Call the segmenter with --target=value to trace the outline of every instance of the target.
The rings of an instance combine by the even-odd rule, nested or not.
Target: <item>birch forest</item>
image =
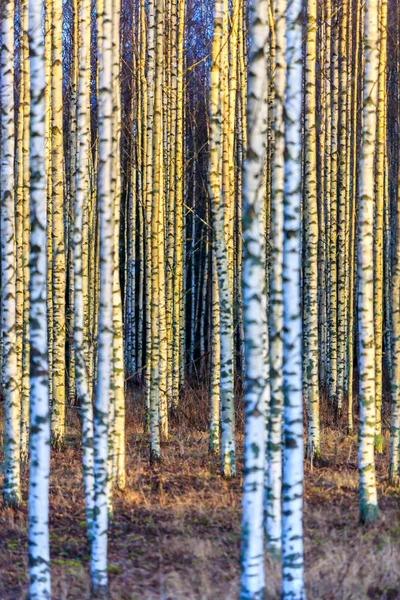
[[[400,600],[400,0],[0,0],[0,374],[0,600],[234,600]]]

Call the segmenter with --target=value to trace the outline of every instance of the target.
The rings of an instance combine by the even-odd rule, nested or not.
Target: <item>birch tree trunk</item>
[[[393,284],[391,297],[393,330],[392,336],[393,358],[393,367],[391,375],[391,415],[390,438],[390,452],[389,479],[392,484],[399,485],[400,481],[400,185],[398,185],[396,204],[396,229],[394,261],[392,275]],[[400,163],[398,169],[398,175],[400,179]]]
[[[282,585],[281,600],[304,600],[302,508],[303,480],[303,433],[302,410],[302,368],[300,288],[300,216],[301,194],[301,105],[302,71],[301,59],[302,47],[301,1],[295,0],[287,4],[286,15],[286,58],[287,70],[285,96],[285,171],[284,194],[283,302],[284,310],[283,365],[284,389],[284,442],[282,547],[283,551]]]
[[[53,336],[52,395],[52,435],[53,443],[56,447],[63,444],[65,435],[65,375],[66,371],[65,350],[65,335],[66,331],[65,308],[66,265],[65,256],[64,225],[64,160],[63,137],[63,109],[62,86],[62,0],[52,0],[52,69],[51,74],[52,120],[51,136],[52,152],[51,164],[52,206],[52,273],[53,315]]]
[[[108,586],[107,565],[108,513],[107,488],[108,476],[108,444],[109,408],[113,339],[113,307],[112,298],[114,227],[113,221],[112,174],[112,144],[113,104],[112,81],[112,36],[113,0],[98,0],[98,18],[100,22],[98,40],[99,72],[99,98],[98,102],[99,120],[99,154],[98,177],[98,195],[100,218],[100,288],[98,330],[98,363],[95,404],[94,409],[94,511],[93,540],[91,560],[92,590],[94,594],[106,595]]]
[[[18,367],[16,327],[16,257],[14,179],[15,141],[14,106],[14,1],[7,0],[2,4],[1,35],[1,168],[0,182],[1,194],[1,305],[3,348],[3,378],[2,385],[5,397],[5,433],[4,456],[5,464],[3,498],[6,506],[18,506],[21,501],[20,476],[20,399],[21,379]]]
[[[271,225],[272,259],[270,278],[269,331],[270,339],[270,372],[271,400],[268,439],[268,460],[266,466],[266,496],[265,501],[267,546],[271,553],[278,555],[281,551],[281,525],[282,447],[283,383],[282,367],[283,345],[283,310],[282,287],[283,247],[283,213],[284,191],[284,124],[283,115],[286,67],[285,58],[285,3],[281,0],[275,0],[275,59],[274,98],[272,120],[274,124],[274,135],[275,143],[272,168],[271,212]]]
[[[29,46],[31,79],[30,142],[30,220],[31,226],[30,247],[30,430],[29,516],[28,535],[29,559],[29,599],[34,600],[46,600],[50,598],[50,582],[48,508],[49,503],[50,445],[49,382],[47,331],[47,225],[46,210],[47,204],[45,154],[45,72],[44,43],[42,29],[42,4],[36,0],[29,0]]]
[[[318,218],[317,193],[317,176],[316,93],[316,67],[317,57],[316,46],[317,4],[315,0],[308,0],[307,7],[307,29],[305,79],[305,169],[304,195],[305,213],[305,267],[304,271],[305,335],[307,358],[308,431],[307,453],[309,457],[320,457],[319,396],[319,352],[318,325]]]
[[[112,380],[115,403],[113,474],[113,480],[116,486],[121,490],[125,488],[126,479],[125,462],[125,392],[124,387],[125,383],[124,364],[123,331],[122,302],[120,282],[120,263],[119,256],[121,197],[121,171],[120,167],[121,119],[120,78],[120,46],[119,42],[120,10],[120,0],[113,0],[113,107],[113,168],[112,166],[114,188],[113,192],[114,208],[114,243],[113,290],[113,326],[114,330],[113,345],[113,367]]]
[[[251,37],[247,92],[247,99],[248,146],[243,175],[242,229],[243,233],[243,313],[245,352],[245,426],[242,537],[241,560],[242,565],[240,598],[245,599],[261,599],[264,594],[264,532],[263,515],[265,442],[267,414],[269,409],[269,369],[266,344],[267,336],[265,259],[265,239],[263,217],[264,194],[263,177],[268,115],[267,92],[268,88],[267,65],[268,37],[268,4],[266,0],[253,0],[250,13]]]
[[[387,12],[388,8],[386,0],[381,0],[379,12],[380,16],[378,93],[377,106],[377,158],[375,212],[374,220],[375,230],[374,261],[375,265],[374,280],[374,310],[375,332],[375,397],[376,413],[375,436],[375,446],[377,453],[381,454],[383,450],[382,423],[382,371],[383,349],[383,311],[384,259],[383,255],[384,249],[384,213],[385,179],[386,128],[385,114],[386,110],[386,63],[387,41]]]
[[[94,498],[93,422],[93,412],[91,390],[86,359],[88,350],[85,332],[85,317],[84,278],[87,278],[87,268],[85,274],[83,264],[84,258],[82,248],[85,204],[88,200],[89,188],[90,110],[90,0],[79,0],[79,32],[78,36],[79,50],[77,111],[76,123],[77,127],[77,156],[74,211],[73,253],[74,259],[74,334],[75,372],[77,393],[82,417],[82,454],[88,537],[92,539]]]
[[[21,405],[21,460],[27,460],[29,447],[29,388],[30,366],[29,331],[29,261],[30,215],[29,205],[30,201],[30,170],[29,163],[30,125],[30,88],[28,21],[28,1],[24,0],[21,6],[21,55],[24,61],[21,77],[23,78],[23,97],[20,101],[23,108],[20,114],[23,120],[22,133],[22,238],[21,242],[22,248],[23,308],[22,339],[23,337]]]
[[[363,118],[361,136],[359,223],[358,248],[358,290],[359,380],[360,414],[358,463],[360,484],[360,521],[366,523],[374,521],[378,515],[378,509],[375,470],[374,448],[375,428],[375,339],[374,316],[374,182],[376,131],[377,86],[379,66],[378,59],[378,0],[367,0],[365,4],[364,45],[365,56],[363,110]]]
[[[218,278],[220,310],[221,364],[221,427],[222,431],[221,450],[221,469],[224,476],[229,477],[236,475],[234,425],[233,342],[232,311],[229,283],[229,269],[226,242],[224,228],[224,205],[220,174],[221,158],[221,114],[220,85],[220,56],[222,35],[223,3],[219,0],[214,1],[214,24],[211,59],[212,63],[210,79],[210,152],[209,175],[209,190],[211,202],[211,208],[214,231],[214,244],[216,254]]]

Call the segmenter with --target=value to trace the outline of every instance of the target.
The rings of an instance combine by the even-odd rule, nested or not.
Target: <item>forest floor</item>
[[[125,492],[117,492],[114,499],[115,517],[110,527],[109,544],[109,566],[110,596],[113,600],[227,600],[238,598],[242,477],[227,482],[220,477],[217,462],[208,455],[207,424],[207,402],[205,393],[192,391],[183,401],[184,408],[180,421],[171,426],[171,439],[163,448],[162,466],[150,467],[148,463],[148,440],[143,434],[143,409],[130,409],[127,426],[127,486]],[[324,423],[322,435],[322,459],[318,465],[305,464],[305,500],[304,513],[306,592],[308,600],[394,600],[400,597],[400,492],[387,485],[388,437],[385,433],[385,454],[377,459],[379,490],[380,519],[374,526],[367,529],[358,525],[357,437],[343,434],[344,427],[333,426],[327,418]],[[89,598],[89,553],[86,541],[84,503],[80,462],[79,424],[75,410],[69,410],[68,442],[65,449],[52,457],[50,494],[51,568],[53,600],[84,600]],[[27,597],[27,504],[20,511],[0,508],[0,600],[21,600]],[[278,562],[266,557],[267,599],[279,599],[280,569]],[[24,500],[27,496],[27,472],[24,470]],[[136,396],[136,407],[143,404]],[[243,428],[242,418],[237,429]]]

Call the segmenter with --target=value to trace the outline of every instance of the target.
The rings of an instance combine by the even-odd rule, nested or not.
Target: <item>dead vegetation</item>
[[[241,478],[225,482],[219,475],[217,462],[207,455],[207,395],[200,391],[185,394],[183,411],[178,422],[173,427],[170,441],[164,445],[162,467],[149,468],[147,439],[142,430],[142,401],[136,397],[128,422],[128,480],[126,492],[115,494],[115,517],[110,527],[109,548],[110,591],[112,600],[220,600],[237,598],[239,578]],[[389,434],[385,434],[385,453],[377,461],[381,518],[377,524],[367,529],[358,526],[357,440],[355,435],[348,437],[326,419],[322,438],[323,458],[318,465],[305,464],[305,509],[306,589],[308,598],[314,600],[394,600],[400,597],[400,492],[386,484]],[[75,411],[70,410],[68,447],[53,457],[50,492],[50,520],[53,600],[84,600],[89,598],[89,551],[86,543],[84,501],[81,476],[78,421]],[[16,512],[3,508],[0,513],[0,600],[23,600],[27,595],[27,509]],[[279,599],[280,567],[274,560],[266,557],[267,599]],[[27,472],[24,470],[24,498],[27,499]]]

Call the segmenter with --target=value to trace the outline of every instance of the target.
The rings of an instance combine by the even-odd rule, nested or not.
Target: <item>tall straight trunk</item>
[[[184,299],[184,246],[183,242],[184,230],[184,217],[183,210],[184,198],[183,194],[184,186],[184,150],[183,146],[184,134],[184,98],[183,85],[184,81],[183,66],[185,4],[183,0],[179,0],[177,16],[178,21],[177,36],[177,72],[176,95],[176,137],[175,172],[176,181],[175,202],[175,249],[173,270],[174,274],[173,308],[174,312],[173,321],[174,330],[173,337],[173,367],[172,408],[176,408],[178,404],[180,386],[183,382],[183,376],[182,367],[185,361],[184,350],[184,342],[182,338]]]
[[[157,462],[161,460],[160,437],[160,403],[161,399],[160,384],[160,364],[161,360],[160,345],[161,338],[160,333],[160,320],[161,294],[165,291],[160,289],[160,269],[164,269],[160,259],[160,252],[159,248],[160,238],[163,233],[161,213],[163,206],[162,151],[162,90],[163,16],[163,0],[155,0],[155,25],[156,29],[155,38],[156,51],[155,56],[155,74],[154,93],[152,155],[153,153],[152,187],[151,256],[152,271],[151,276],[151,287],[152,291],[151,306],[151,338],[152,342],[151,351],[150,386],[150,462]]]
[[[223,3],[219,0],[214,1],[214,25],[211,57],[212,63],[210,79],[210,152],[209,175],[209,188],[214,235],[214,240],[217,264],[220,310],[221,360],[221,427],[222,431],[221,450],[221,469],[224,476],[229,477],[236,475],[235,443],[234,434],[234,393],[233,370],[233,333],[231,300],[229,282],[229,269],[224,226],[224,207],[223,194],[220,175],[221,157],[221,110],[220,87],[220,54],[222,37]]]
[[[337,360],[338,341],[337,322],[338,315],[337,266],[337,240],[338,192],[338,127],[339,73],[339,61],[338,57],[339,49],[338,1],[332,3],[331,32],[331,113],[330,120],[331,124],[330,131],[330,176],[329,239],[329,267],[330,285],[329,289],[330,309],[329,321],[330,337],[330,371],[329,396],[333,406],[337,409],[337,371],[338,367]]]
[[[353,374],[354,352],[354,316],[355,284],[356,268],[355,264],[356,250],[356,208],[358,185],[357,135],[358,112],[359,102],[359,83],[358,79],[359,67],[359,59],[361,24],[362,23],[361,14],[362,10],[360,0],[356,0],[356,5],[354,25],[355,29],[354,54],[354,75],[352,91],[352,114],[351,151],[352,169],[351,174],[352,178],[350,215],[349,265],[350,269],[349,278],[349,313],[348,336],[348,380],[347,391],[348,395],[347,428],[350,434],[353,430]]]
[[[147,47],[148,51],[147,72],[147,109],[146,132],[146,155],[145,153],[146,167],[145,226],[146,254],[146,267],[145,271],[146,287],[146,364],[145,374],[146,394],[146,418],[145,428],[149,427],[151,407],[151,388],[152,334],[152,277],[155,275],[151,268],[151,255],[152,251],[151,247],[152,235],[152,202],[153,180],[152,174],[153,164],[153,131],[154,97],[155,57],[155,0],[149,0],[148,5],[148,32]]]
[[[262,172],[263,174],[268,118],[268,108],[267,91],[268,87],[267,64],[268,40],[268,8],[266,0],[253,1],[250,14],[251,34],[247,95],[248,147],[243,169],[243,202],[242,206],[243,238],[243,309],[245,352],[245,432],[241,564],[242,562],[240,598],[255,600],[263,597],[265,584],[264,573],[264,472],[266,423],[269,407],[269,366],[267,360],[267,328],[265,262],[265,236],[263,218],[264,193]]]
[[[177,2],[171,1],[170,23],[169,50],[168,54],[170,63],[170,104],[169,111],[170,117],[169,146],[169,169],[168,190],[166,256],[167,269],[166,274],[166,313],[168,332],[168,390],[170,406],[175,406],[179,392],[179,383],[176,375],[179,371],[179,348],[176,338],[177,327],[174,323],[174,303],[176,299],[174,295],[175,275],[175,258],[176,244],[181,242],[176,239],[175,231],[177,215],[176,206],[176,145],[177,125],[176,121],[177,115],[177,32],[179,15],[177,9]]]
[[[139,240],[139,254],[140,258],[139,265],[138,315],[137,330],[137,366],[142,370],[144,366],[144,350],[143,346],[144,316],[145,308],[144,304],[145,266],[146,249],[145,246],[145,211],[147,192],[146,147],[147,141],[146,129],[147,117],[147,84],[145,75],[146,53],[146,22],[144,6],[144,2],[140,2],[140,56],[139,60],[140,78],[140,97],[142,122],[141,129],[141,136],[139,139],[141,146],[138,150],[138,162],[141,182],[138,208],[139,228],[138,234]]]
[[[73,236],[74,222],[73,218],[75,193],[77,160],[77,126],[76,122],[77,112],[79,43],[78,39],[79,17],[78,0],[72,0],[72,24],[73,28],[71,61],[69,113],[69,129],[67,133],[68,145],[66,155],[66,171],[65,175],[66,203],[64,214],[65,239],[66,247],[65,255],[66,261],[66,275],[69,283],[67,291],[66,333],[68,350],[67,380],[68,384],[68,404],[74,407],[76,394],[76,384],[74,338],[74,271],[73,248]]]
[[[349,196],[347,170],[348,165],[347,156],[348,123],[347,116],[348,89],[347,66],[348,11],[347,0],[341,2],[339,37],[339,70],[340,74],[339,81],[338,110],[339,114],[338,129],[338,206],[337,237],[338,245],[337,249],[338,259],[337,271],[338,291],[337,336],[338,347],[337,352],[337,381],[336,398],[338,415],[342,414],[345,384],[346,362],[346,338],[348,307],[348,287],[347,282],[348,260],[348,210]]]
[[[382,420],[382,375],[383,343],[383,302],[384,232],[385,177],[386,126],[386,63],[387,41],[387,0],[381,0],[380,7],[380,28],[378,91],[377,110],[377,157],[375,209],[375,231],[374,260],[375,264],[374,281],[374,309],[375,331],[375,397],[376,413],[375,436],[375,448],[378,453],[383,453]]]
[[[21,27],[22,31],[21,44],[21,51],[24,61],[21,76],[24,80],[23,87],[23,98],[21,98],[23,109],[20,114],[23,120],[22,151],[22,244],[23,294],[23,328],[22,333],[23,339],[22,358],[21,418],[21,459],[25,461],[28,457],[29,439],[29,389],[30,365],[29,330],[29,262],[30,212],[29,208],[30,196],[29,148],[30,140],[30,93],[29,84],[30,80],[29,59],[28,20],[28,2],[25,0],[21,5]]]
[[[24,254],[23,237],[24,172],[23,149],[24,125],[24,89],[26,84],[28,84],[24,73],[26,61],[24,55],[24,30],[23,17],[24,7],[21,2],[19,9],[20,26],[19,39],[19,61],[20,65],[19,82],[19,101],[15,143],[15,215],[14,219],[15,227],[15,266],[16,272],[15,315],[16,313],[15,326],[16,344],[15,349],[17,356],[17,380],[21,385],[20,391],[21,397],[20,428],[21,426],[20,453],[21,459],[26,459],[28,454],[28,449],[25,442],[23,449],[22,434],[24,428],[23,425],[24,415],[29,419],[29,403],[28,406],[28,414],[26,415],[26,406],[23,412],[22,399],[22,376],[23,346],[24,342],[23,337],[23,321],[24,287],[23,254]]]
[[[49,380],[49,388],[50,402],[52,402],[53,378],[52,380],[53,364],[53,290],[52,284],[53,280],[52,272],[53,270],[53,263],[52,216],[53,212],[52,207],[52,10],[53,0],[46,0],[45,5],[45,17],[44,21],[45,31],[45,61],[46,77],[45,96],[46,100],[45,131],[46,185],[47,201],[47,269],[47,291],[48,343],[49,371],[50,375]]]
[[[301,194],[301,103],[302,69],[301,61],[302,47],[301,1],[295,0],[287,5],[286,16],[286,62],[287,68],[285,98],[285,158],[283,280],[284,333],[283,340],[284,414],[283,495],[282,547],[283,551],[282,572],[282,588],[281,595],[283,600],[304,600],[302,506],[303,484],[303,433],[302,410],[301,312],[300,303],[300,216]]]
[[[98,177],[98,195],[100,219],[100,287],[98,329],[98,362],[94,418],[94,510],[93,539],[91,559],[92,590],[97,595],[106,595],[108,586],[107,565],[108,513],[107,491],[108,471],[108,450],[109,404],[113,343],[113,306],[112,302],[114,218],[112,191],[113,111],[112,68],[113,0],[98,0],[97,10],[99,27],[98,36],[99,86],[98,110],[99,118],[99,154]]]
[[[36,0],[29,0],[29,37],[31,110],[30,111],[30,221],[31,225],[30,246],[30,366],[30,428],[29,518],[28,531],[29,563],[29,597],[33,600],[42,600],[49,599],[51,594],[50,585],[49,531],[48,527],[49,513],[50,435],[48,346],[47,337],[47,236],[46,232],[47,224],[46,214],[47,202],[46,184],[45,129],[46,110],[45,99],[45,63],[42,27],[42,5]]]
[[[209,447],[210,453],[217,455],[220,450],[220,354],[221,350],[220,345],[220,314],[219,303],[218,280],[216,258],[214,249],[212,249],[211,266],[211,344],[210,367],[210,430]]]
[[[395,247],[392,275],[392,287],[391,302],[393,330],[392,334],[393,366],[391,376],[391,415],[390,438],[390,452],[389,479],[392,484],[399,485],[400,481],[400,162],[398,168],[397,194],[396,201],[396,224]]]
[[[63,445],[65,434],[65,375],[66,371],[65,354],[65,334],[66,330],[65,307],[66,267],[64,233],[64,160],[63,135],[62,59],[62,0],[52,0],[52,19],[51,23],[52,37],[52,60],[51,83],[52,115],[52,147],[51,170],[52,202],[52,270],[53,318],[53,336],[52,393],[52,438],[55,446]]]
[[[84,280],[87,276],[87,268],[85,274],[83,264],[84,258],[82,246],[83,242],[84,213],[89,191],[89,182],[88,178],[89,166],[90,138],[90,33],[90,0],[79,0],[78,45],[79,43],[78,64],[77,116],[76,121],[77,130],[76,173],[74,207],[73,253],[74,259],[74,344],[76,385],[82,420],[82,455],[88,537],[92,539],[94,498],[93,422],[93,413],[91,389],[86,359],[87,355],[87,337],[85,333],[85,313]]]
[[[274,124],[274,135],[275,143],[272,168],[271,211],[271,229],[272,259],[270,275],[269,333],[270,339],[270,372],[271,400],[268,439],[268,458],[265,477],[266,496],[265,501],[267,547],[270,552],[277,555],[281,552],[281,534],[282,448],[283,384],[282,366],[283,344],[283,319],[282,278],[283,256],[283,212],[284,190],[284,126],[283,115],[286,67],[285,58],[285,22],[284,1],[276,0],[275,5],[275,61],[274,98],[272,119]]]
[[[311,457],[318,457],[320,452],[319,401],[319,350],[318,327],[318,217],[317,194],[317,162],[316,101],[316,64],[317,60],[316,47],[317,5],[316,0],[308,0],[307,11],[307,24],[305,82],[305,172],[304,190],[306,245],[305,251],[306,255],[304,279],[305,329],[305,337],[307,357],[308,430],[307,454]]]
[[[325,384],[329,392],[332,386],[331,380],[333,367],[331,357],[331,341],[332,333],[331,329],[332,319],[332,302],[330,292],[331,288],[330,263],[331,250],[330,223],[331,201],[331,122],[331,79],[330,75],[331,27],[331,13],[332,9],[330,0],[324,1],[325,39],[323,70],[324,102],[325,129],[324,134],[324,185],[323,194],[324,208],[325,230],[325,276],[326,288],[325,292],[326,300],[326,318],[327,322],[326,337],[327,364]]]
[[[14,178],[15,141],[14,108],[14,2],[7,0],[2,7],[1,34],[1,107],[2,111],[1,126],[1,178],[0,182],[1,194],[0,202],[1,216],[1,305],[3,348],[3,379],[2,384],[5,397],[5,433],[4,456],[5,464],[3,498],[6,505],[17,506],[21,503],[20,472],[20,391],[21,379],[18,367],[16,328],[16,260]]]
[[[120,14],[120,0],[113,0],[113,72],[112,76],[113,94],[113,160],[112,173],[113,177],[114,231],[113,300],[113,360],[112,385],[115,404],[114,433],[113,480],[118,489],[124,489],[126,480],[125,463],[125,391],[123,333],[122,302],[120,282],[120,268],[119,251],[121,199],[120,145],[121,129],[120,71],[120,51],[119,36]]]
[[[377,85],[379,70],[378,41],[378,0],[368,0],[365,4],[364,47],[365,57],[363,107],[363,116],[360,161],[360,187],[358,251],[358,292],[359,380],[360,414],[359,441],[359,453],[358,457],[360,488],[360,521],[367,523],[377,519],[378,511],[374,451],[375,423],[375,339],[374,316],[374,179],[377,114]]]

